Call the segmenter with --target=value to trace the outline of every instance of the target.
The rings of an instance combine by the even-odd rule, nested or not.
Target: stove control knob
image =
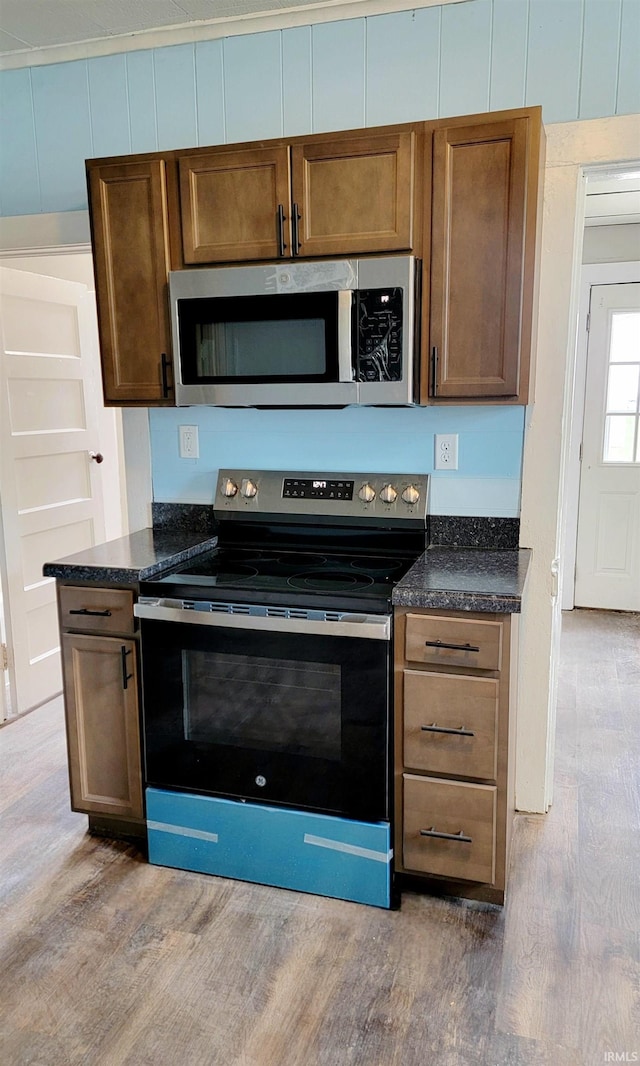
[[[417,488],[411,484],[402,492],[402,500],[411,505],[415,505],[418,501],[420,497],[420,494]]]
[[[242,480],[241,493],[244,498],[252,498],[256,496],[258,489],[257,485],[252,480],[247,478]]]
[[[234,481],[230,478],[226,478],[221,484],[221,493],[226,497],[232,497],[236,495],[238,490],[238,487]]]
[[[365,483],[358,492],[358,495],[361,500],[366,503],[371,503],[375,498],[376,494],[374,489],[369,483]]]
[[[397,492],[391,484],[388,484],[383,487],[380,494],[380,497],[384,502],[389,504],[394,503],[397,498]]]

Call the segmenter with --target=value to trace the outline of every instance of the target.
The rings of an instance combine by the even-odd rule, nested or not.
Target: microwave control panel
[[[355,379],[362,382],[381,381],[401,381],[403,376],[402,354],[403,290],[399,286],[394,288],[364,289],[357,292],[355,311],[357,318],[357,351],[355,357]]]

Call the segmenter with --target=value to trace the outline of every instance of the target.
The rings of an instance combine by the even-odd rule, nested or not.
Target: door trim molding
[[[562,610],[572,610],[575,605],[575,571],[577,547],[579,490],[580,486],[580,451],[583,433],[588,342],[587,321],[590,305],[591,287],[599,285],[610,285],[640,282],[640,260],[614,263],[583,264],[580,280],[574,384],[569,433],[564,493],[564,524],[563,533],[564,549],[561,556],[561,568]]]

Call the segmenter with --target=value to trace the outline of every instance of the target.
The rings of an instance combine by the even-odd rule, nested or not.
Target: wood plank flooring
[[[0,1061],[7,1066],[469,1066],[569,1066],[640,1060],[639,950],[640,706],[640,619],[638,615],[577,611],[564,615],[554,804],[548,816],[517,816],[506,908],[405,893],[399,913],[148,865],[136,848],[87,835],[87,818],[69,811],[61,701],[55,702],[0,730],[2,837],[0,911]]]

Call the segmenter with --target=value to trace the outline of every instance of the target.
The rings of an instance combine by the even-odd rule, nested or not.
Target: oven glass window
[[[336,664],[204,651],[183,651],[184,736],[188,741],[278,752],[339,762],[341,758],[341,666]]]

